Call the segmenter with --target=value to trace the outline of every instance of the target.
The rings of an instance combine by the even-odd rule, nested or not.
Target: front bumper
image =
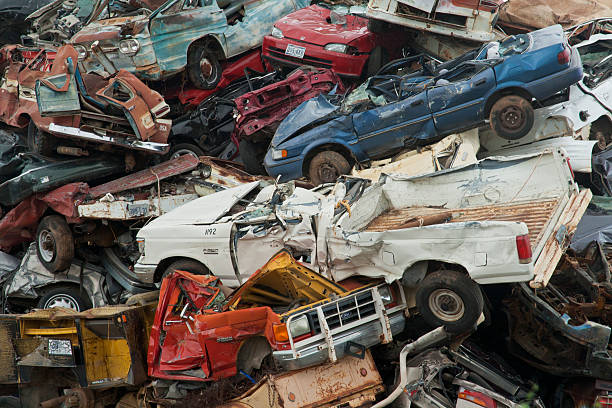
[[[263,164],[268,174],[273,177],[281,176],[280,182],[284,182],[297,179],[302,177],[302,167],[303,157],[301,156],[278,160],[273,160],[271,149],[269,149],[265,156]]]
[[[295,344],[295,349],[299,357],[294,357],[293,350],[273,351],[273,357],[277,365],[284,370],[295,370],[321,364],[328,361],[328,351],[324,340],[320,342],[312,344],[300,348],[299,342]],[[333,339],[333,343],[338,360],[349,353],[346,352],[354,345],[359,345],[366,349],[380,343],[383,336],[383,331],[379,320],[374,320],[360,326],[354,327],[352,330],[342,333]],[[401,333],[405,327],[405,317],[403,308],[398,308],[400,309],[388,315],[391,333],[394,335]]]
[[[151,284],[155,283],[154,280],[155,272],[157,268],[157,265],[148,265],[136,263],[133,268],[133,272],[136,279],[142,283]]]
[[[280,39],[270,36],[266,36],[263,41],[262,52],[263,57],[272,64],[292,67],[296,68],[305,65],[330,69],[337,74],[344,77],[357,78],[361,76],[369,58],[369,53],[354,55],[340,53],[326,50],[321,46],[292,39],[284,38]],[[289,44],[300,46],[306,48],[305,54],[303,58],[291,57],[284,54]]]

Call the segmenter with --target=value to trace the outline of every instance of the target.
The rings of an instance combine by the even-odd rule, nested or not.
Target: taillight
[[[568,64],[570,61],[571,52],[569,47],[565,46],[564,45],[564,49],[557,55],[558,63],[562,65]]]
[[[532,260],[532,251],[530,243],[529,235],[521,235],[516,237],[516,243],[519,260],[519,263],[524,264],[530,263]]]
[[[565,159],[571,174],[573,180],[574,179],[575,179],[574,173],[572,167],[570,163],[570,159],[571,158],[567,157]]]
[[[482,393],[466,389],[461,387],[458,394],[458,398],[457,402],[456,407],[468,407],[472,404],[462,404],[461,401],[466,401],[479,406],[489,408],[496,408],[497,406],[495,400],[488,396]]]

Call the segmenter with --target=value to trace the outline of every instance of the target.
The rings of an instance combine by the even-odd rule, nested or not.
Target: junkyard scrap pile
[[[228,408],[335,407],[606,407],[612,405],[612,7],[611,1],[432,0],[0,0],[0,408],[111,408],[210,407]]]

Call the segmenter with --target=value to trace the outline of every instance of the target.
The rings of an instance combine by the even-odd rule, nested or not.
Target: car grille
[[[368,291],[336,301],[322,307],[323,313],[329,329],[333,329],[344,326],[350,323],[375,314],[376,313],[374,301],[372,294],[372,289]],[[321,326],[315,309],[308,313],[309,319],[316,334],[321,332]]]
[[[332,61],[330,60],[305,55],[303,59],[292,57],[285,55],[284,50],[274,47],[269,47],[270,54],[276,59],[288,61],[294,63],[298,65],[311,65],[317,67],[328,68],[332,68]]]

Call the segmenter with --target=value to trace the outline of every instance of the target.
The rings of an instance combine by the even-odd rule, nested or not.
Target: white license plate
[[[298,58],[303,58],[305,54],[305,47],[301,47],[289,44],[286,49],[285,53],[286,55]]]
[[[69,340],[52,339],[48,339],[48,355],[68,356],[72,356],[72,350],[71,341]]]

